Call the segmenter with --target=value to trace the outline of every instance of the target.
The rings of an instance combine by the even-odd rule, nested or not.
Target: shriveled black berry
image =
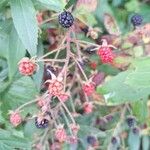
[[[112,115],[108,115],[105,117],[108,122],[113,120],[113,116]]]
[[[46,119],[45,118],[39,122],[38,119],[38,117],[36,117],[35,120],[35,126],[38,128],[47,128],[49,123],[50,122]]]
[[[58,17],[58,20],[62,27],[67,28],[71,27],[73,25],[74,19],[71,13],[67,11],[62,12]]]
[[[81,29],[86,35],[88,33],[89,29],[90,28],[86,27]]]
[[[130,128],[135,126],[135,124],[136,122],[134,117],[131,116],[126,119],[127,124]]]
[[[116,137],[112,137],[111,139],[111,143],[114,145],[118,143],[118,139]]]
[[[84,51],[85,52],[88,54],[94,54],[95,52],[96,51],[92,50],[96,48],[96,46],[91,46],[87,47]]]
[[[89,136],[87,137],[87,141],[90,145],[94,146],[97,140],[96,139],[94,136]]]
[[[44,74],[44,79],[46,80],[51,79],[51,72],[55,74],[55,70],[52,66],[48,65],[46,67],[45,65]]]
[[[143,19],[141,15],[137,14],[135,14],[135,15],[131,17],[131,22],[133,25],[134,26],[138,26],[142,24]]]
[[[47,82],[44,81],[46,81],[51,79],[52,78],[51,73],[55,74],[56,76],[57,73],[55,68],[50,65],[46,65],[45,64],[44,69],[43,82],[46,82],[43,84],[43,90],[42,88],[43,91],[47,90],[47,89],[49,85],[49,83]]]
[[[132,130],[133,134],[139,134],[140,129],[138,127],[134,127]]]
[[[106,121],[106,120],[102,118],[98,118],[96,121],[96,125],[105,126],[107,122]]]

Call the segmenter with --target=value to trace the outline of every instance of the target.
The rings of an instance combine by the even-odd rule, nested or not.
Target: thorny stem
[[[122,124],[124,120],[126,111],[127,109],[127,105],[125,103],[125,106],[124,106],[120,116],[120,120],[116,126],[115,130],[114,128],[113,136],[119,135],[118,134],[118,133],[120,130]]]
[[[39,23],[40,26],[44,24],[53,20],[57,18],[57,16],[55,17],[49,18],[45,20],[40,24]]]
[[[39,58],[37,59],[39,60],[44,58],[48,56],[49,55],[54,54],[52,53],[59,51],[57,50],[62,49],[62,50],[66,47],[64,46],[60,46],[59,48],[52,50]]]
[[[75,121],[72,115],[66,106],[61,100],[60,102],[70,117],[70,119],[71,119],[74,124],[75,122]]]
[[[70,101],[73,113],[74,112],[76,112],[75,109],[72,98],[71,96]]]
[[[38,101],[39,100],[35,99],[33,100],[28,102],[22,105],[15,110],[18,111],[27,106]]]
[[[86,41],[79,40],[75,40],[78,41],[76,42],[83,43],[91,45],[98,47],[100,47],[100,45]]]
[[[47,128],[44,133],[42,137],[41,136],[40,144],[44,144],[43,143],[49,131],[49,128]]]
[[[79,60],[83,59],[81,57],[81,53],[79,43],[77,41],[76,35],[74,31],[73,32],[74,28],[73,26],[72,31],[73,34],[75,39],[74,38],[75,45],[76,43],[77,52]]]
[[[70,36],[71,30],[69,30],[66,36],[66,40],[67,44],[66,42],[66,48],[67,52],[66,61],[64,66],[60,74],[64,74],[64,90],[65,92],[66,83],[66,79],[68,67],[70,56]]]
[[[68,62],[69,64],[70,52],[70,30],[69,30],[66,37],[66,43],[67,41],[66,46],[67,54],[66,58],[66,62],[61,72],[62,74],[67,70]]]
[[[122,111],[121,110],[120,120],[117,124],[113,132],[112,136],[114,136],[114,137],[118,135],[120,131],[121,127],[125,117],[125,114],[127,110],[127,104],[125,104]],[[110,145],[110,143],[108,147],[109,149]]]
[[[62,107],[61,108],[61,112],[62,112],[67,125],[69,129],[70,134],[72,134],[72,131],[69,125],[70,124],[68,119]]]
[[[40,99],[37,98],[24,104],[17,108],[16,111],[18,111],[27,106],[38,101]],[[46,98],[48,93],[47,92],[40,98]]]
[[[52,111],[51,112],[51,107],[50,110],[49,110],[52,116],[54,123],[54,124],[57,128],[57,124],[56,119]]]
[[[56,59],[57,58],[59,54],[61,49],[59,49],[56,53],[55,57],[53,58]],[[66,36],[62,41],[60,45],[60,46],[63,45],[66,40]],[[54,63],[56,62],[52,62],[52,66],[54,66]]]
[[[78,62],[74,56],[72,56],[72,57],[78,66],[84,77],[87,82],[88,80],[88,79],[85,73],[84,72],[84,71],[81,66],[79,62]]]
[[[55,62],[65,62],[67,60],[63,59],[39,59],[35,62],[46,62],[50,61]]]

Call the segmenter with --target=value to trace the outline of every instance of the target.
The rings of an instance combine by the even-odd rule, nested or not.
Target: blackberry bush
[[[0,150],[6,150],[15,149],[20,150],[24,149],[31,150],[53,150],[57,149],[66,150],[88,150],[93,149],[97,150],[132,149],[132,147],[138,150],[141,144],[141,149],[145,149],[149,136],[150,122],[149,110],[150,106],[149,98],[150,94],[150,54],[149,50],[150,46],[150,21],[149,17],[150,9],[145,0],[128,1],[100,0],[14,0],[1,0],[0,3],[0,137]],[[136,13],[131,19],[134,29],[128,25],[127,21],[132,12],[138,10],[143,17]],[[141,23],[143,19],[145,24]],[[135,118],[129,117],[134,115]]]

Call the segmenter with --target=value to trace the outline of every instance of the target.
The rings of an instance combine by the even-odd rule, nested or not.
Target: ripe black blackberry
[[[65,11],[61,13],[58,17],[59,23],[60,23],[62,27],[67,28],[71,27],[73,25],[74,19],[71,13],[67,11]]]
[[[130,128],[135,126],[136,121],[134,117],[133,116],[129,116],[126,120],[127,124]]]
[[[87,141],[90,145],[94,146],[95,145],[97,141],[95,137],[93,136],[89,136],[87,137]]]
[[[114,145],[117,144],[117,140],[118,141],[116,137],[112,137],[111,139],[111,143]]]
[[[134,127],[132,130],[133,134],[136,134],[134,135],[139,134],[140,130],[138,127]]]
[[[138,26],[142,24],[143,19],[141,15],[137,14],[135,14],[135,15],[131,17],[131,22],[133,25],[134,26]]]
[[[47,128],[49,123],[49,121],[48,120],[44,118],[40,121],[38,121],[38,117],[36,117],[35,120],[35,126],[38,128]]]

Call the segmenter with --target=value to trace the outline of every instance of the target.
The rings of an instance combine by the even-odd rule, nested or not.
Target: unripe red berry
[[[67,101],[69,99],[69,95],[65,93],[62,93],[58,95],[59,100],[63,102]]]
[[[11,112],[10,115],[10,123],[15,127],[19,125],[22,121],[22,120],[21,116],[19,112]]]
[[[63,126],[59,126],[56,130],[55,133],[55,137],[59,142],[63,142],[67,140],[67,135],[65,129],[64,130]]]
[[[67,138],[67,142],[70,144],[76,144],[78,142],[78,138],[75,136],[68,136]]]
[[[92,94],[95,90],[95,85],[92,83],[86,83],[88,84],[84,84],[82,87],[83,90],[86,95],[88,96],[92,95]]]
[[[39,107],[43,107],[46,103],[46,100],[42,98],[39,98],[37,102],[37,104]]]
[[[83,109],[86,114],[88,114],[92,112],[93,112],[93,108],[94,108],[93,104],[90,102],[85,102],[83,105]]]
[[[32,75],[34,73],[37,67],[36,63],[27,57],[23,57],[25,58],[22,58],[18,64],[19,66],[19,72],[23,75],[27,75],[25,76]]]
[[[114,55],[111,48],[106,46],[104,47],[100,47],[97,53],[100,58],[102,62],[102,63],[111,64],[112,63],[114,59]]]
[[[63,85],[62,81],[60,81],[60,80],[56,78],[56,79],[51,80],[49,81],[49,85],[48,89],[49,93],[53,95],[54,96],[59,96],[62,92],[64,87],[64,83]]]
[[[61,143],[57,142],[56,142],[52,143],[52,145],[50,147],[51,150],[61,150]]]
[[[80,128],[81,127],[77,124],[73,123],[69,125],[71,126],[70,127],[74,135],[77,135],[78,132]]]
[[[90,65],[90,66],[94,71],[97,67],[97,63],[95,62],[91,62]]]
[[[42,13],[38,13],[36,16],[38,24],[41,24],[43,21],[43,14]]]

